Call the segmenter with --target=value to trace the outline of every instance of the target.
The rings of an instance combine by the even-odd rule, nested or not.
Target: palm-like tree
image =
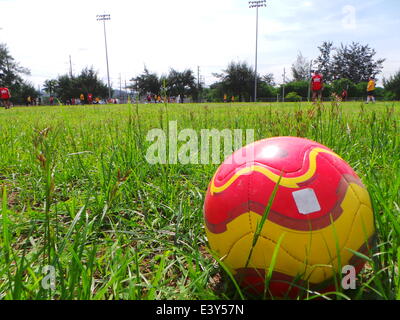
[[[224,69],[222,74],[212,74],[216,77],[220,79],[221,84],[224,91],[230,95],[238,96],[240,102],[243,98],[248,101],[251,98],[254,87],[254,80],[255,72],[252,67],[245,62],[231,62],[225,71]],[[260,77],[258,76],[258,84],[260,84]]]
[[[43,87],[44,91],[52,96],[54,94],[58,84],[57,80],[46,80],[44,83]]]

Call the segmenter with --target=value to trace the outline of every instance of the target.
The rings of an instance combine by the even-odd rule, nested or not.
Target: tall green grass
[[[357,172],[370,191],[375,211],[378,236],[376,253],[359,278],[358,291],[350,296],[355,299],[400,299],[400,278],[398,269],[400,256],[400,103],[381,103],[365,106],[359,103],[331,104],[320,106],[287,103],[273,104],[131,105],[90,107],[19,108],[0,111],[0,188],[1,193],[0,234],[0,299],[233,299],[242,297],[222,266],[209,253],[203,225],[202,208],[206,189],[218,165],[149,165],[145,157],[149,142],[145,140],[148,130],[155,128],[168,129],[169,121],[178,121],[178,130],[190,128],[199,133],[203,129],[254,129],[256,140],[276,136],[294,136],[310,138],[326,145],[342,156]],[[42,285],[45,267],[51,265],[56,269],[56,290],[45,290]]]

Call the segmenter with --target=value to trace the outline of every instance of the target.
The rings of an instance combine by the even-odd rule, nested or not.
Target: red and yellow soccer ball
[[[355,172],[342,158],[326,147],[310,140],[291,137],[280,137],[259,141],[236,152],[221,165],[209,185],[204,206],[204,215],[209,245],[235,276],[241,286],[251,292],[264,293],[265,277],[273,263],[273,270],[268,289],[273,296],[282,297],[297,297],[301,292],[300,287],[315,290],[329,286],[341,267],[348,265],[354,266],[357,273],[362,270],[365,260],[354,254],[355,251],[368,255],[375,233],[373,212],[368,192]],[[264,214],[270,198],[279,179],[280,183],[270,211],[249,261],[248,260],[256,229]],[[275,260],[272,258],[279,239],[281,239]]]

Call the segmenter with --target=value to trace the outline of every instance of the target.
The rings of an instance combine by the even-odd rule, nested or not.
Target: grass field
[[[239,299],[240,295],[220,266],[209,254],[203,224],[202,210],[206,189],[218,165],[149,165],[145,156],[150,143],[146,141],[147,132],[154,128],[167,129],[170,121],[177,120],[179,130],[190,128],[199,132],[203,129],[255,129],[255,140],[276,136],[292,136],[305,137],[326,145],[344,158],[356,171],[370,191],[375,211],[378,240],[375,256],[360,275],[357,290],[342,293],[352,299],[400,299],[400,161],[400,103],[380,103],[373,105],[358,103],[326,103],[324,107],[314,107],[309,104],[281,104],[121,105],[90,107],[47,107],[0,109],[0,299]],[[44,266],[53,266],[56,277],[55,287],[49,290],[42,287],[42,279],[48,274]]]

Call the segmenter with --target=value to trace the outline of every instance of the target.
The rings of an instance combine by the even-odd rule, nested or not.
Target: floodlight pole
[[[111,88],[109,71],[108,52],[107,43],[106,30],[106,26],[105,22],[109,20],[111,20],[110,14],[105,14],[101,15],[97,15],[97,21],[103,21],[104,29],[105,48],[106,54],[107,72],[108,84],[109,94],[109,98],[110,100],[112,96],[111,93]]]
[[[249,1],[249,8],[256,8],[256,40],[255,59],[255,81],[254,98],[254,102],[257,102],[257,95],[258,77],[257,73],[258,57],[258,21],[259,13],[258,11],[260,7],[266,7],[266,0],[259,0],[255,1]]]

